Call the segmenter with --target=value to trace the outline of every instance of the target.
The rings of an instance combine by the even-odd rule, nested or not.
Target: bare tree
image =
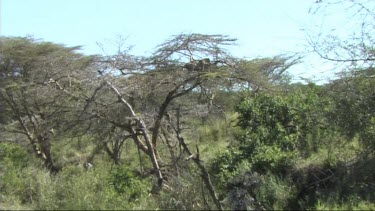
[[[321,25],[319,25],[317,29],[310,29],[308,36],[308,41],[315,52],[322,58],[340,64],[346,64],[353,67],[369,67],[373,66],[375,59],[375,53],[374,49],[375,39],[374,37],[375,5],[374,1],[360,0],[323,0],[316,3],[311,7],[310,12],[316,18],[323,17]]]

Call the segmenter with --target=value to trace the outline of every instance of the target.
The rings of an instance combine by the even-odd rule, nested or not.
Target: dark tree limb
[[[31,130],[35,132],[31,132],[25,121],[23,119],[23,113],[15,101],[13,97],[13,93],[9,90],[5,90],[2,94],[3,94],[5,102],[9,105],[13,113],[20,125],[22,130],[24,131],[20,134],[25,134],[30,143],[36,156],[44,162],[44,166],[52,173],[58,173],[61,169],[54,164],[50,150],[50,140],[49,136],[48,131],[42,132],[40,130],[38,122],[35,121],[31,113],[27,107],[25,99],[23,99],[22,104],[25,110],[27,116],[32,125]]]
[[[201,81],[198,74],[194,76],[189,78],[177,85],[168,93],[164,101],[159,108],[159,111],[154,124],[152,135],[152,144],[155,149],[157,145],[157,139],[159,135],[162,120],[166,113],[167,109],[167,108],[172,101],[177,98],[189,93],[191,91],[202,83],[202,79]],[[195,81],[190,87],[186,89],[180,90],[183,86],[192,82]]]
[[[139,126],[138,130],[140,131],[144,138],[147,146],[148,148],[148,153],[150,157],[153,167],[156,172],[156,175],[158,179],[158,185],[161,189],[163,182],[163,177],[160,170],[157,158],[156,159],[155,151],[152,145],[151,140],[148,133],[147,128],[144,122],[141,118],[137,117],[131,105],[123,98],[121,94],[118,90],[114,85],[107,81],[103,82],[116,94],[119,99],[119,100],[129,111],[131,115],[136,121],[137,125]],[[133,137],[137,139],[138,137],[135,130],[131,128],[131,131],[130,131],[133,136]]]
[[[197,145],[197,154],[193,154],[188,147],[183,138],[184,137],[179,136],[178,138],[183,148],[187,153],[189,156],[188,158],[192,159],[194,162],[198,167],[200,169],[202,178],[218,210],[223,210],[223,208],[218,198],[215,190],[210,178],[210,176],[207,170],[203,164],[202,163],[199,157],[199,150]]]
[[[210,178],[210,176],[207,170],[203,164],[200,159],[200,155],[198,146],[196,146],[196,150],[197,150],[196,154],[193,154],[185,142],[183,137],[181,136],[179,131],[175,129],[176,135],[179,142],[183,148],[186,153],[187,151],[188,156],[187,160],[193,160],[200,170],[203,181],[211,196],[218,210],[223,210],[223,208],[218,198],[215,190]],[[177,117],[181,116],[180,115],[180,111],[178,109],[177,111]]]

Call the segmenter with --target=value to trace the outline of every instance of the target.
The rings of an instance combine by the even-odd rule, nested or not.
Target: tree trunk
[[[163,177],[160,170],[157,158],[156,157],[154,148],[152,145],[151,140],[148,133],[147,128],[145,124],[141,118],[137,117],[133,109],[129,103],[124,99],[119,91],[112,84],[107,81],[105,82],[118,97],[119,101],[128,109],[131,114],[131,115],[135,120],[138,127],[137,130],[139,130],[144,138],[148,149],[148,154],[150,157],[153,167],[156,172],[156,175],[158,179],[158,180],[157,184],[161,191],[161,189],[163,182]],[[138,139],[137,133],[134,129],[130,128],[131,130],[131,135],[137,139]]]
[[[156,149],[158,136],[159,136],[160,129],[162,120],[167,110],[167,108],[172,101],[177,98],[189,93],[191,91],[196,87],[202,82],[198,77],[197,75],[194,76],[189,78],[177,85],[168,93],[164,101],[160,107],[159,106],[159,111],[154,124],[152,134],[152,144],[155,149]],[[179,91],[180,88],[189,83],[195,80],[196,80],[194,84],[192,84],[189,88]]]
[[[195,155],[192,153],[184,141],[184,138],[180,136],[180,132],[181,132],[179,127],[180,123],[179,121],[180,117],[180,110],[179,108],[176,112],[177,120],[177,128],[176,132],[177,138],[185,151],[187,152],[189,156],[188,159],[192,159],[201,171],[201,175],[205,185],[209,191],[210,194],[218,210],[223,210],[223,208],[217,196],[216,192],[212,183],[210,179],[210,176],[207,170],[203,164],[201,163],[198,146],[196,147],[197,149],[197,154]]]
[[[13,92],[7,90],[3,94],[5,102],[9,105],[12,111],[20,125],[22,129],[19,133],[25,134],[33,148],[33,150],[37,157],[41,159],[44,163],[44,165],[51,173],[55,173],[59,172],[62,168],[59,168],[54,164],[50,150],[51,147],[49,135],[50,136],[48,129],[46,132],[41,132],[40,127],[38,123],[34,121],[34,119],[25,102],[24,98],[21,105],[25,109],[24,112],[27,116],[31,124],[31,131],[34,131],[34,133],[31,133],[29,128],[26,124],[22,117],[23,117],[20,106],[17,104],[13,98]]]

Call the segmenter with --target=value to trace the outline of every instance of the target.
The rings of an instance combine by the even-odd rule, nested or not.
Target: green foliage
[[[288,202],[295,197],[296,191],[295,187],[291,183],[290,181],[282,179],[277,176],[272,175],[266,175],[261,177],[260,183],[254,191],[257,199],[258,200],[263,202],[263,204],[267,210],[282,210],[288,208]]]
[[[252,157],[253,170],[263,172],[267,171],[271,171],[275,173],[280,173],[284,174],[287,169],[292,165],[296,157],[296,152],[284,151],[282,149],[277,146],[268,146],[264,145],[262,146],[258,146],[254,152],[253,151],[254,155]]]
[[[331,123],[337,125],[342,133],[350,139],[358,135],[361,142],[372,149],[375,149],[374,139],[375,117],[375,107],[373,106],[375,103],[375,77],[373,77],[374,69],[370,68],[371,69],[357,70],[343,75],[342,78],[337,80],[332,83],[331,94],[335,104],[332,114]]]
[[[112,170],[111,174],[111,178],[110,176],[109,182],[114,189],[118,194],[127,195],[129,196],[129,199],[135,199],[139,198],[147,193],[147,186],[133,174],[129,168],[125,166],[117,166]]]
[[[25,148],[17,144],[9,143],[0,143],[0,163],[3,167],[8,165],[12,165],[18,168],[22,168],[26,166],[31,156],[30,155]]]
[[[242,155],[240,152],[229,149],[219,154],[213,159],[212,159],[210,167],[210,171],[214,178],[215,178],[216,186],[221,189],[224,189],[226,185],[226,182],[230,180],[233,176],[237,175],[241,161],[246,161],[246,160]]]
[[[315,85],[311,85],[307,90],[296,90],[294,95],[282,96],[275,96],[267,94],[259,94],[252,98],[246,99],[238,105],[237,109],[238,115],[238,125],[245,131],[245,135],[239,137],[239,142],[229,150],[220,154],[212,160],[211,166],[211,170],[221,188],[225,188],[225,181],[235,176],[245,166],[251,171],[265,173],[270,171],[277,175],[285,175],[288,169],[292,168],[298,157],[304,156],[319,145],[326,124],[325,113],[325,109],[321,109],[317,106],[328,102],[322,101],[317,97],[320,91]]]
[[[288,153],[280,156],[287,158],[292,158],[298,154],[305,156],[312,150],[316,151],[320,143],[321,138],[331,131],[328,125],[327,114],[331,109],[331,104],[329,99],[322,96],[322,90],[315,85],[310,84],[306,90],[297,90],[285,96],[276,96],[265,94],[261,94],[257,95],[253,98],[244,100],[238,107],[237,110],[239,113],[239,126],[246,130],[247,134],[243,141],[244,143],[242,147],[249,155],[253,154],[255,149],[259,146],[259,153],[264,153],[270,151],[278,152],[278,154]],[[262,145],[271,146],[273,147],[266,147]]]
[[[126,175],[131,176],[131,174],[123,173],[111,173],[108,163],[102,163],[98,162],[94,168],[86,171],[82,167],[73,165],[67,166],[57,175],[53,176],[44,170],[33,165],[25,167],[21,169],[14,166],[8,166],[6,171],[2,177],[1,188],[1,194],[3,195],[2,202],[9,207],[5,207],[6,209],[12,207],[27,207],[39,210],[58,210],[62,209],[67,210],[80,210],[85,209],[92,210],[115,209],[119,210],[130,209],[149,209],[153,204],[152,200],[147,194],[147,190],[150,184],[146,181],[141,181],[133,177],[126,180],[121,180],[118,182],[129,181],[122,184],[122,189],[115,189],[113,185],[113,178],[117,178],[122,179],[121,175]],[[121,172],[128,172],[128,170],[124,170]]]
[[[332,197],[328,199],[323,199],[318,201],[315,208],[313,209],[320,210],[375,210],[375,203],[370,201],[363,200],[353,197],[350,199],[344,201],[343,199],[340,203],[339,199]]]
[[[266,95],[259,95],[254,98],[245,100],[238,106],[239,118],[238,125],[247,131],[247,134],[242,138],[241,142],[240,149],[244,156],[249,158],[255,169],[253,170],[261,171],[265,171],[269,170],[279,172],[279,170],[285,168],[294,158],[296,154],[296,147],[298,143],[298,138],[299,134],[296,117],[296,115],[292,109],[283,98]]]
[[[35,190],[32,186],[33,181],[29,179],[33,174],[30,167],[28,167],[34,160],[32,156],[29,154],[25,148],[17,144],[9,143],[0,143],[0,195],[2,195],[2,201],[0,198],[0,203],[6,203],[9,209],[18,208],[24,209],[23,204],[30,202],[36,194]]]
[[[335,111],[334,101],[325,94],[325,90],[313,84],[306,86],[294,87],[288,95],[257,94],[252,98],[245,99],[236,109],[239,113],[238,124],[246,133],[238,139],[238,143],[231,146],[230,150],[218,155],[211,163],[211,172],[214,176],[223,195],[231,198],[230,194],[239,195],[247,195],[261,202],[266,209],[298,209],[315,206],[318,201],[334,194],[338,195],[340,200],[347,198],[356,193],[362,200],[371,200],[373,196],[369,192],[373,188],[369,188],[374,178],[361,179],[360,175],[372,175],[373,173],[368,170],[372,168],[369,164],[360,163],[358,159],[363,147],[343,141],[343,137],[336,130],[338,126],[332,123],[332,115]],[[261,174],[259,184],[250,189],[254,191],[245,193],[236,186],[228,185],[227,181],[238,180],[244,171],[251,174],[257,172]],[[352,159],[359,162],[353,166],[365,165],[361,170],[349,170],[345,163]],[[362,184],[369,189],[368,191],[360,188],[354,188],[355,184]],[[367,157],[363,159],[371,163],[372,155],[367,153]],[[295,167],[305,161],[304,167],[300,169]],[[244,178],[241,186],[247,184]],[[332,188],[336,186],[336,191]]]

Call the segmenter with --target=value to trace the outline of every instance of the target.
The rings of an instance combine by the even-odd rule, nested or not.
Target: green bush
[[[64,169],[62,173],[55,177],[52,182],[52,186],[43,186],[46,188],[40,192],[42,193],[54,191],[48,188],[52,187],[55,191],[56,189],[55,195],[51,202],[47,201],[47,204],[55,203],[58,204],[59,209],[89,209],[93,210],[104,209],[146,209],[144,202],[150,199],[145,193],[147,193],[146,184],[142,183],[138,180],[134,178],[129,174],[130,177],[123,177],[127,171],[125,170],[120,173],[114,173],[107,167],[109,167],[108,163],[96,163],[94,168],[87,171],[80,167],[74,165]],[[113,184],[114,178],[117,178],[117,189],[114,188]]]
[[[241,138],[239,148],[243,155],[249,159],[253,166],[253,170],[264,172],[271,171],[276,173],[280,172],[292,163],[297,154],[297,146],[301,135],[297,128],[298,128],[297,121],[298,113],[281,97],[277,97],[261,94],[252,99],[248,99],[244,101],[238,106],[239,118],[239,124],[243,129],[247,131],[247,134]]]
[[[35,171],[30,167],[34,160],[32,156],[27,152],[27,149],[20,145],[11,143],[0,143],[0,193],[3,197],[0,198],[0,203],[8,204],[10,209],[19,207],[23,208],[22,204],[29,203],[33,202],[36,194],[36,190],[33,184],[34,182],[33,178]]]
[[[22,168],[27,166],[29,160],[31,156],[30,155],[25,148],[20,145],[16,144],[8,143],[0,143],[0,162],[3,166],[12,164],[13,166]]]
[[[35,200],[37,194],[37,190],[35,182],[35,177],[36,171],[29,167],[20,169],[16,168],[7,167],[6,171],[2,177],[1,187],[1,191],[2,195],[13,198],[21,204],[33,203]]]
[[[215,178],[214,181],[215,182],[217,187],[221,189],[224,189],[226,185],[227,181],[229,181],[232,177],[236,175],[240,164],[242,160],[246,162],[246,159],[243,159],[242,155],[240,152],[232,150],[229,149],[219,154],[211,161],[210,166],[210,171],[211,175]]]
[[[375,116],[375,106],[374,108],[375,100],[375,77],[373,77],[374,71],[373,67],[367,69],[361,69],[352,71],[342,75],[342,77],[332,82],[330,93],[334,103],[334,108],[331,114],[331,123],[336,125],[341,133],[347,136],[349,140],[350,140],[359,134],[359,139],[365,146],[370,148],[373,152],[375,148],[374,140]]]
[[[272,172],[276,174],[280,174],[280,173],[284,175],[286,170],[290,168],[294,162],[296,158],[297,153],[294,151],[290,152],[286,151],[284,151],[280,148],[279,147],[274,145],[272,146],[262,145],[264,146],[258,146],[255,151],[253,156],[252,157],[253,171],[261,172],[265,173],[268,171]]]
[[[124,196],[127,196],[129,201],[133,201],[139,199],[139,198],[144,196],[148,193],[147,190],[148,189],[147,182],[145,185],[145,181],[143,181],[137,178],[134,174],[128,167],[124,166],[116,166],[112,171],[109,180],[109,184],[113,187],[116,192],[117,193]]]

